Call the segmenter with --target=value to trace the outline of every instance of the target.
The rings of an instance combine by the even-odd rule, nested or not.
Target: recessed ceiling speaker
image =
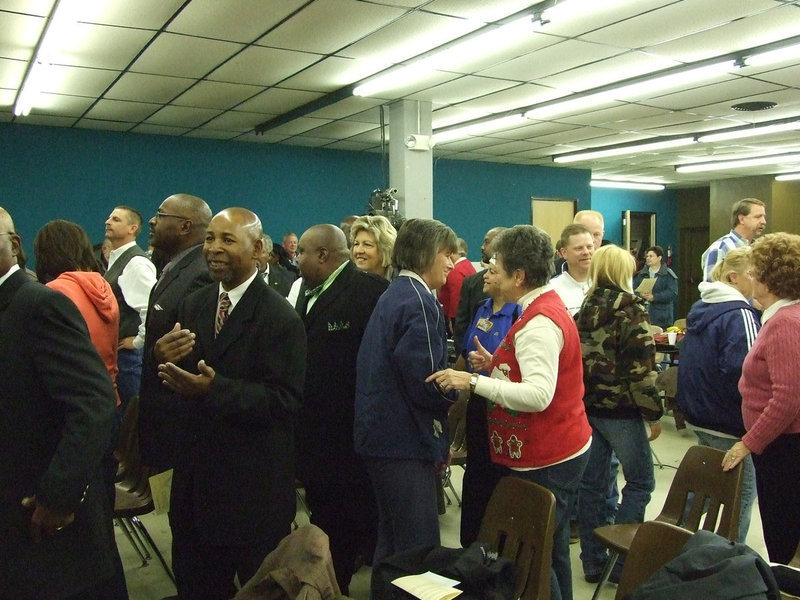
[[[777,102],[763,101],[752,101],[750,102],[743,102],[730,106],[733,110],[749,112],[767,110],[777,106]]]

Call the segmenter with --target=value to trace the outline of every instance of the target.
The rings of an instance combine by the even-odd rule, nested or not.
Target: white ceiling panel
[[[196,80],[192,79],[127,72],[119,78],[105,96],[112,99],[146,102],[150,101],[162,103],[167,103],[194,84]]]
[[[243,83],[266,86],[274,85],[299,71],[322,59],[322,55],[276,48],[270,48],[259,46],[250,46],[223,64],[209,75],[208,79],[219,81]]]
[[[366,3],[355,0],[326,0],[322,2],[314,2],[307,6],[289,21],[285,22],[257,42],[262,45],[314,52],[330,53],[344,47],[386,25],[404,14],[403,9]]]
[[[506,44],[490,44],[471,58],[462,52],[443,71],[402,77],[397,87],[367,98],[349,96],[349,87],[387,68],[533,6],[536,0],[239,0],[155,0],[83,2],[75,33],[54,53],[60,57],[29,117],[12,117],[12,105],[53,4],[52,0],[0,0],[0,119],[4,122],[127,131],[150,134],[325,147],[351,151],[380,151],[380,111],[395,101],[430,101],[434,131],[497,115],[512,114],[580,92],[588,93],[619,80],[648,75],[667,68],[693,68],[692,61],[730,54],[800,35],[800,4],[768,0],[637,0],[598,2],[553,18],[548,24]],[[784,61],[768,66],[748,67],[681,88],[611,102],[436,146],[433,156],[532,165],[551,164],[553,154],[660,136],[698,135],[706,131],[800,117],[800,59],[787,55]],[[795,132],[738,143],[717,143],[682,152],[669,151],[592,161],[595,172],[642,178],[655,177],[674,185],[707,184],[710,174],[680,175],[673,170],[676,162],[794,147]],[[729,107],[740,100],[774,100],[779,105],[770,111],[739,113]],[[268,128],[262,137],[252,133],[258,124]],[[765,166],[762,175],[783,167]]]
[[[131,68],[135,72],[174,76],[199,78],[204,76],[241,49],[244,45],[227,42],[166,33],[161,33],[135,62]]]
[[[259,38],[304,4],[306,0],[282,0],[278,2],[271,0],[226,0],[222,3],[218,0],[192,0],[169,25],[168,31],[201,37],[249,43]],[[230,18],[233,14],[237,18]]]
[[[169,126],[168,125],[191,128],[197,127],[221,113],[217,110],[192,108],[177,106],[165,106],[149,117],[146,122],[148,124]]]
[[[223,110],[229,109],[260,93],[263,89],[262,87],[246,85],[241,85],[208,81],[201,81],[175,99],[171,104],[183,106],[203,108],[211,108]]]
[[[98,101],[85,116],[86,118],[111,121],[122,121],[130,123],[138,123],[146,119],[161,108],[161,104],[132,102],[106,99]]]

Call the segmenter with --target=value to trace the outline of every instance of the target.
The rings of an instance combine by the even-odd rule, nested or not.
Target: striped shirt
[[[703,270],[703,281],[711,281],[711,274],[715,266],[722,261],[727,253],[735,248],[742,247],[749,245],[749,241],[732,229],[730,233],[713,242],[703,254],[701,260],[701,267]]]

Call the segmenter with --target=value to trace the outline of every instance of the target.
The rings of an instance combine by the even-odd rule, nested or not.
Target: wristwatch
[[[478,381],[479,375],[478,373],[473,373],[470,377],[470,383],[469,381],[470,391],[472,393],[474,393]]]

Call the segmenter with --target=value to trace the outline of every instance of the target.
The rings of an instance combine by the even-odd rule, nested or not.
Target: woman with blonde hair
[[[583,398],[587,416],[592,429],[592,445],[579,490],[579,524],[582,561],[585,579],[593,584],[599,581],[608,556],[605,547],[595,540],[592,533],[595,528],[608,523],[642,523],[655,483],[649,442],[660,435],[662,408],[655,385],[655,346],[644,301],[633,293],[631,282],[636,263],[630,253],[614,245],[600,247],[594,254],[588,271],[592,284],[576,318],[581,344],[585,393]],[[616,455],[622,467],[626,482],[621,494],[622,500],[615,517],[609,513],[605,498],[610,475],[612,451]],[[646,432],[642,420],[649,424],[650,436]],[[611,578],[618,574],[618,565]]]
[[[362,270],[376,274],[390,281],[392,272],[391,260],[397,233],[391,223],[386,217],[378,215],[367,215],[358,218],[352,224],[350,229],[351,257],[356,267]]]
[[[746,433],[741,412],[742,399],[738,387],[743,362],[754,342],[760,326],[759,316],[749,303],[754,288],[750,271],[751,248],[746,246],[729,251],[713,270],[710,282],[700,282],[699,289],[702,298],[692,306],[687,317],[687,330],[681,346],[681,364],[678,373],[677,402],[698,439],[699,444],[727,451]],[[755,474],[752,458],[748,456],[744,461],[738,541],[744,542],[749,529],[752,509],[756,494]]]
[[[761,238],[752,244],[751,269],[753,277],[753,297],[763,308],[762,327],[742,366],[742,375],[738,386],[742,399],[742,414],[746,434],[726,452],[722,470],[730,470],[752,453],[765,543],[771,561],[786,564],[791,560],[800,540],[800,405],[800,380],[797,376],[797,366],[800,360],[800,235],[786,233],[772,233]]]

